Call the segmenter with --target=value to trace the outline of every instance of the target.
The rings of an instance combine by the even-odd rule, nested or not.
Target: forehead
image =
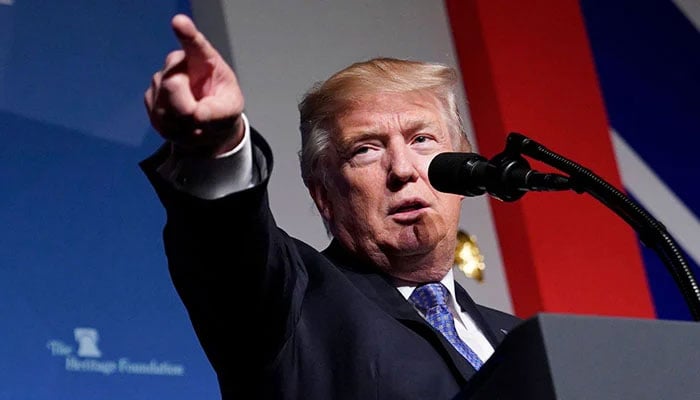
[[[354,133],[379,133],[385,129],[410,129],[419,125],[443,128],[444,124],[441,104],[432,93],[424,91],[416,91],[401,93],[378,93],[361,96],[336,119],[336,126],[341,136]]]

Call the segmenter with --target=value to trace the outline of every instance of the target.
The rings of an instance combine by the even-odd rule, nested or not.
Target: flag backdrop
[[[663,222],[680,243],[696,276],[698,253],[697,238],[700,233],[697,215],[700,195],[692,177],[699,170],[690,154],[698,141],[700,103],[694,95],[699,88],[700,45],[696,23],[698,9],[664,0],[641,2],[627,1],[559,0],[531,2],[483,1],[447,1],[478,143],[488,155],[501,151],[506,133],[517,130],[589,168],[617,187],[624,189]],[[515,206],[491,201],[516,313],[527,316],[539,310],[684,319],[690,319],[687,307],[664,265],[651,250],[642,247],[623,222],[589,197],[584,199],[570,193],[550,195],[532,194]]]
[[[52,2],[43,0],[0,0],[0,232],[0,317],[3,321],[0,399],[182,399],[219,397],[215,376],[195,338],[185,312],[169,280],[160,235],[165,215],[136,164],[161,144],[144,115],[142,94],[166,54],[177,45],[167,24],[175,12],[190,12],[185,0]],[[697,276],[700,247],[698,169],[693,156],[699,136],[700,8],[688,0],[615,1],[573,0],[510,1],[506,0],[385,1],[289,1],[274,5],[252,0],[191,2],[195,17],[235,66],[245,91],[250,121],[268,137],[277,158],[271,191],[273,209],[281,226],[320,249],[329,241],[298,176],[296,100],[311,83],[356,60],[381,55],[441,61],[459,68],[464,84],[463,110],[465,123],[477,149],[488,157],[502,150],[506,133],[517,130],[587,167],[624,190],[661,220],[678,241]],[[594,199],[580,194],[527,194],[522,202],[505,204],[484,198],[466,199],[460,226],[476,236],[488,263],[483,284],[457,276],[478,301],[527,318],[540,310],[687,320],[690,315],[672,279],[656,255],[641,247],[634,233]]]

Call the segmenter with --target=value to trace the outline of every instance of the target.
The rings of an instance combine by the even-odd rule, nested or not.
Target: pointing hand
[[[217,51],[197,28],[189,17],[181,14],[172,18],[172,27],[181,45],[181,49],[172,52],[166,57],[163,69],[154,74],[150,85],[145,94],[145,103],[150,120],[154,128],[167,140],[171,141],[180,151],[207,156],[215,156],[234,148],[242,140],[244,127],[241,116],[244,106],[244,99],[234,72]]]

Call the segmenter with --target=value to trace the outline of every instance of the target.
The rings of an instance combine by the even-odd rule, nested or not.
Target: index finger
[[[183,14],[179,14],[172,18],[172,28],[188,58],[198,58],[202,60],[206,60],[218,56],[218,52],[209,42],[206,38],[197,28],[192,20],[187,16]]]

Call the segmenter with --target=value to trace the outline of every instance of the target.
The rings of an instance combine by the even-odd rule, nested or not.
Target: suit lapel
[[[495,349],[505,336],[505,334],[496,327],[492,327],[484,317],[473,300],[468,294],[464,288],[463,289],[455,279],[455,289],[457,301],[463,312],[465,312],[473,319],[475,323],[493,347]]]
[[[449,364],[455,373],[466,381],[476,372],[473,368],[442,335],[429,325],[395,287],[387,276],[379,273],[372,267],[353,257],[334,240],[328,248],[323,252],[336,266],[340,267],[351,282],[370,299],[374,301],[381,309],[430,342]]]

